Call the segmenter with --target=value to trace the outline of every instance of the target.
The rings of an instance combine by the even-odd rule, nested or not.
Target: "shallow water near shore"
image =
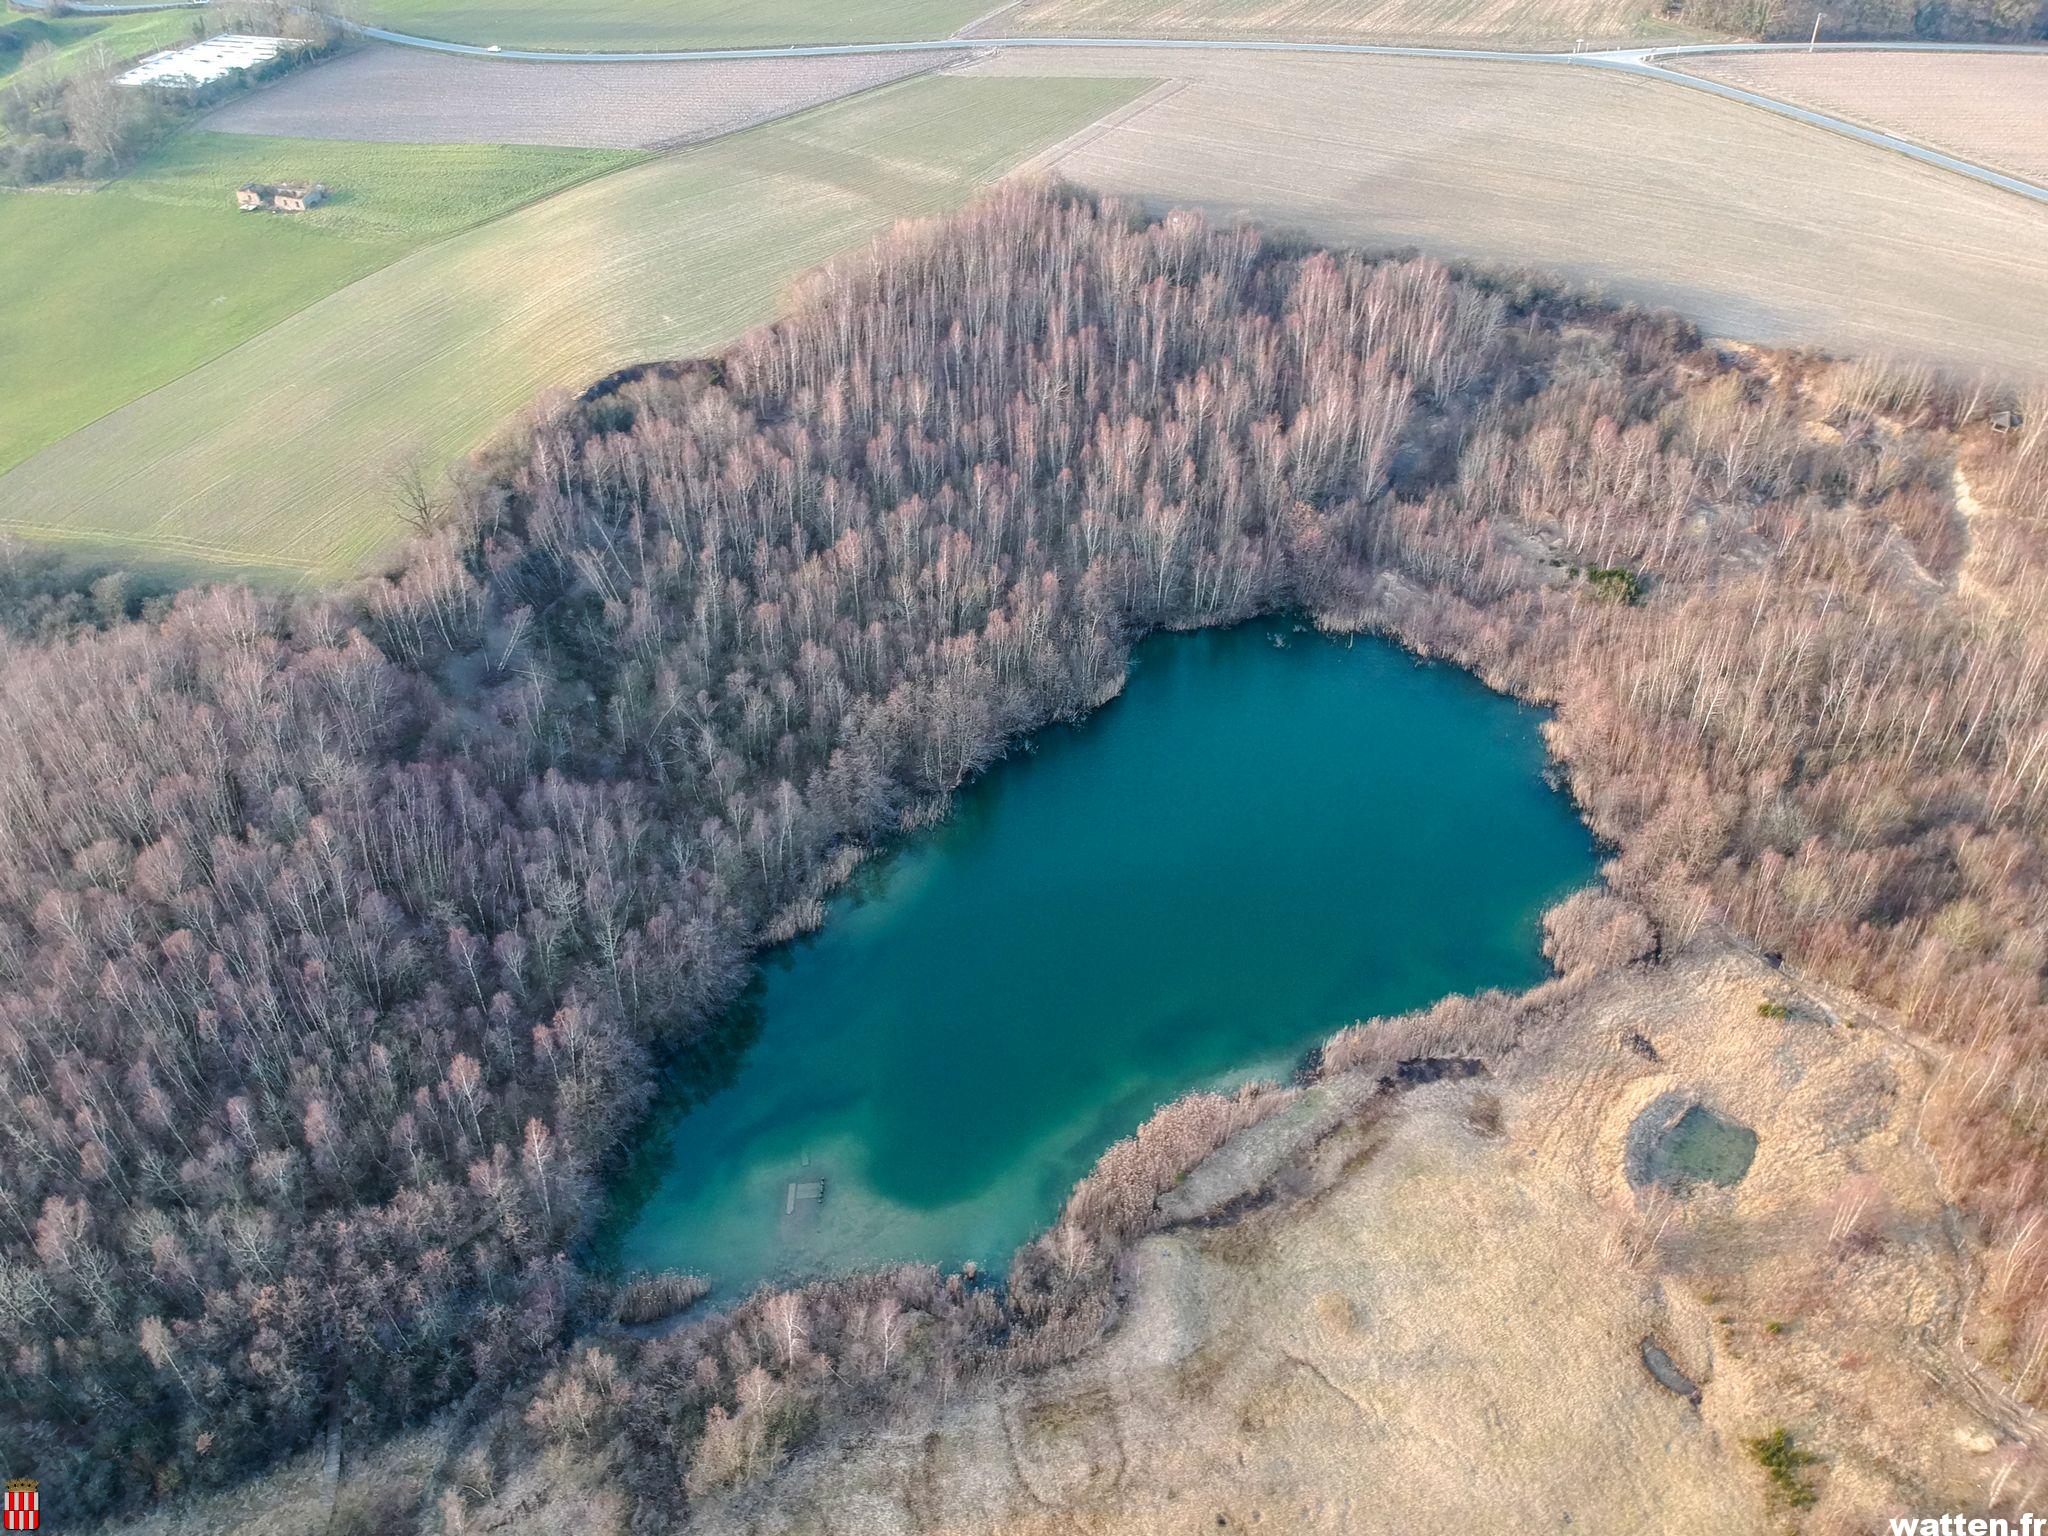
[[[1690,1107],[1660,1140],[1651,1156],[1650,1175],[1656,1181],[1681,1188],[1703,1183],[1726,1187],[1739,1183],[1747,1174],[1755,1156],[1759,1138],[1751,1128],[1725,1119],[1697,1104]]]
[[[740,1009],[727,1085],[697,1105],[657,1111],[620,1190],[606,1245],[625,1271],[680,1268],[712,1276],[720,1292],[903,1261],[997,1266],[1054,1216],[1065,1193],[1109,1144],[1186,1090],[1285,1072],[1299,1054],[1356,1018],[1415,1009],[1449,993],[1531,985],[1543,976],[1539,915],[1554,899],[1595,878],[1594,842],[1566,799],[1544,784],[1540,717],[1450,666],[1424,665],[1387,641],[1330,639],[1281,621],[1145,641],[1123,695],[1079,726],[1051,728],[957,796],[952,818],[863,869],[815,935],[769,954]]]

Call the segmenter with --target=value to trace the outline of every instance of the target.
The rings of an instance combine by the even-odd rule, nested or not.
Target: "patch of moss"
[[[1815,1503],[1817,1495],[1806,1478],[1806,1469],[1820,1461],[1818,1456],[1797,1446],[1789,1429],[1779,1426],[1763,1436],[1750,1439],[1745,1442],[1753,1457],[1764,1470],[1776,1495],[1795,1508],[1806,1508]]]

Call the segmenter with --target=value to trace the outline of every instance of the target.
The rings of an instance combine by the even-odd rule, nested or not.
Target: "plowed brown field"
[[[1050,167],[1081,185],[1376,249],[1415,248],[1440,257],[1561,275],[1617,298],[1675,309],[1722,337],[1915,359],[2036,379],[2048,376],[2048,209],[1907,158],[1679,86],[1572,67],[1402,59],[1336,59],[1137,50],[1059,50],[1054,56],[1007,53],[974,66],[991,71],[1127,74],[1186,81],[1063,150]]]
[[[287,77],[269,89],[238,98],[206,121],[217,131],[303,138],[422,143],[499,143],[648,149],[692,142],[770,120],[965,56],[954,54],[661,63],[542,63],[478,59],[380,45]]]
[[[1802,53],[1709,56],[1682,64],[1689,71],[1889,132],[1974,162],[2048,184],[2048,55],[1943,54],[1870,52],[1846,54]]]

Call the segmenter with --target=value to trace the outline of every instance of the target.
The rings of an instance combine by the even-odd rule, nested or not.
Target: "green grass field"
[[[992,9],[994,0],[805,0],[367,0],[361,18],[385,27],[439,39],[516,48],[543,48],[582,51],[679,49],[726,46],[764,46],[808,42],[860,42],[934,38],[948,35]]]
[[[898,218],[940,213],[1035,152],[1062,140],[1145,89],[1145,81],[925,77],[607,176],[403,258],[0,475],[0,527],[190,574],[229,571],[298,580],[355,572],[389,548],[400,531],[391,475],[410,461],[441,467],[484,442],[544,388],[574,388],[630,362],[704,354],[774,314],[794,276],[884,230]]]
[[[0,384],[0,471],[411,251],[580,179],[642,159],[633,153],[515,147],[363,144],[188,133],[174,137],[128,176],[98,192],[0,193]],[[233,189],[247,180],[323,180],[336,190],[331,204],[303,215],[243,214],[233,204]]]
[[[0,13],[0,87],[57,81],[84,67],[103,50],[110,62],[123,62],[188,41],[203,31],[202,13],[175,11],[131,15],[47,17]],[[26,54],[39,43],[49,43],[52,53],[38,64],[29,65]]]

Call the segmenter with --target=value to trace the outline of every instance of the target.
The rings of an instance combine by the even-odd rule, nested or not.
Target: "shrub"
[[[1585,578],[1590,591],[1599,599],[1624,605],[1634,605],[1644,593],[1640,578],[1633,572],[1623,567],[1593,567],[1586,571]]]
[[[1747,1440],[1745,1444],[1770,1481],[1774,1494],[1793,1508],[1808,1508],[1816,1502],[1817,1496],[1806,1475],[1806,1469],[1819,1463],[1820,1457],[1797,1446],[1789,1430],[1780,1426],[1763,1436]]]
[[[1645,959],[1657,952],[1658,936],[1654,923],[1640,907],[1605,890],[1591,889],[1578,892],[1544,913],[1544,952],[1561,974],[1610,969]]]

